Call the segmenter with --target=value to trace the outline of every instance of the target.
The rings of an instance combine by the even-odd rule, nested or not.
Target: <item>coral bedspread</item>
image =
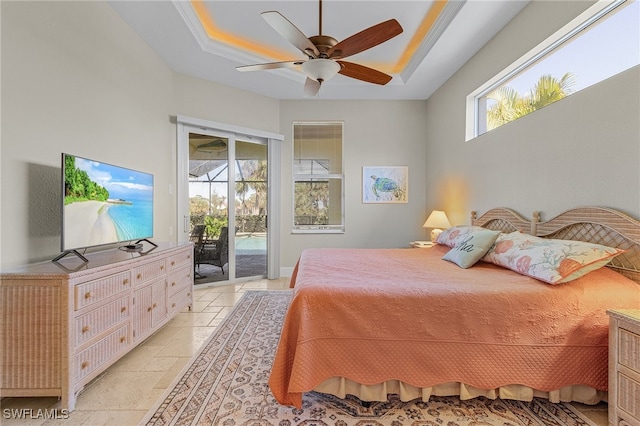
[[[552,286],[482,261],[467,270],[441,259],[448,247],[436,246],[430,249],[308,249],[303,252],[295,268],[291,283],[294,295],[286,317],[269,382],[271,390],[279,403],[301,407],[303,393],[309,391],[328,378],[343,377],[368,385],[396,379],[418,387],[426,387],[449,382],[459,382],[485,389],[491,389],[510,384],[519,384],[543,391],[555,390],[567,385],[584,384],[600,390],[607,390],[608,374],[608,320],[606,308],[640,307],[640,286],[605,267],[567,284]]]

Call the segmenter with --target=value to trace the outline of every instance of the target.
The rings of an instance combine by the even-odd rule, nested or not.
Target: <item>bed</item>
[[[351,394],[364,401],[386,401],[388,394],[397,394],[404,401],[420,398],[426,402],[431,395],[458,395],[463,399],[478,397],[530,400],[534,397],[545,397],[553,402],[570,401],[594,404],[607,398],[608,372],[608,318],[605,310],[612,308],[640,308],[640,222],[620,212],[608,208],[588,207],[568,211],[543,223],[538,212],[529,221],[508,208],[493,209],[478,218],[473,212],[469,231],[485,235],[494,231],[497,236],[490,249],[476,264],[464,267],[442,258],[454,247],[463,247],[460,241],[452,245],[439,244],[429,249],[308,249],[302,253],[292,275],[293,298],[286,315],[269,382],[272,393],[280,404],[301,407],[303,393],[311,391],[325,392],[341,398]],[[551,284],[523,273],[522,260],[501,249],[510,238],[543,240],[540,244],[572,244],[582,241],[605,246],[615,253],[575,278],[574,272]],[[491,263],[506,255],[513,268]],[[548,273],[534,261],[524,265]],[[440,236],[453,236],[452,228]]]

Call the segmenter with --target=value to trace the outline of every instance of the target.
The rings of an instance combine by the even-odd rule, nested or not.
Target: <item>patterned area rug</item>
[[[596,426],[568,404],[554,404],[542,399],[526,402],[479,398],[463,401],[456,397],[432,397],[427,403],[417,400],[405,403],[392,396],[389,401],[362,405],[357,398],[342,399],[315,392],[305,393],[302,410],[279,405],[272,396],[267,383],[284,316],[292,293],[288,291],[250,291],[246,293],[165,394],[143,420],[144,425],[216,425],[231,426],[242,425],[313,426],[330,425],[334,426],[405,425],[470,426],[489,425],[514,426]]]

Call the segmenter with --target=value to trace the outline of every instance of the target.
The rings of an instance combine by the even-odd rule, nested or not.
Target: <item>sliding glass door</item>
[[[235,221],[236,225],[235,242],[236,278],[242,278],[267,276],[267,211],[268,201],[267,196],[268,180],[267,145],[244,141],[236,141],[235,148]]]
[[[196,133],[190,132],[188,137],[189,151],[188,189],[189,193],[189,219],[190,239],[195,245],[195,284],[204,283],[226,281],[230,279],[229,249],[232,245],[229,240],[234,234],[228,230],[233,229],[230,223],[228,196],[229,192],[229,150],[231,139],[228,135],[218,133],[200,132]]]
[[[196,284],[227,281],[239,278],[261,278],[267,275],[267,189],[268,185],[267,144],[236,140],[232,135],[214,132],[189,132],[189,224],[190,240],[195,244],[195,274]],[[234,178],[230,186],[230,177],[233,173]]]
[[[280,187],[279,166],[281,135],[178,116],[177,121],[177,241],[192,241],[194,245],[195,283],[200,284],[241,281],[263,278],[279,278],[278,236],[279,222],[271,217],[278,218],[280,213],[277,192]]]

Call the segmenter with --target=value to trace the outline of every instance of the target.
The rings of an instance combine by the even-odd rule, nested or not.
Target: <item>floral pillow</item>
[[[459,240],[455,247],[450,250],[444,255],[443,259],[453,262],[463,269],[469,268],[482,258],[493,245],[500,234],[500,231],[482,230],[470,233],[466,238]]]
[[[440,233],[436,241],[439,244],[445,245],[452,248],[457,245],[456,244],[465,239],[470,235],[475,232],[481,231],[485,231],[487,229],[478,226],[458,225],[449,228]]]
[[[481,260],[505,267],[522,274],[530,276],[550,284],[558,284],[568,282],[604,266],[614,257],[625,250],[580,241],[551,239],[545,239],[517,232],[500,235],[493,246]]]

